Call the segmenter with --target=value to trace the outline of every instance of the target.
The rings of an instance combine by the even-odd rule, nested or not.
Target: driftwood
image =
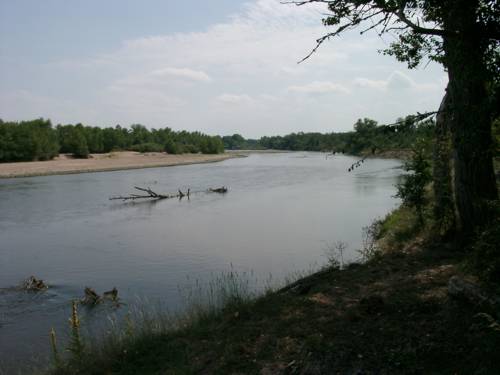
[[[28,291],[32,291],[36,292],[41,291],[48,289],[48,286],[44,281],[33,276],[30,276],[30,277],[23,281],[21,285],[21,289]]]
[[[212,192],[219,193],[223,193],[221,194],[227,193],[228,189],[227,187],[223,186],[219,188],[210,188],[209,191]]]
[[[95,305],[101,302],[101,298],[93,289],[89,287],[85,287],[84,292],[85,296],[84,297],[81,301],[82,304],[89,305]]]
[[[366,159],[366,157],[363,158],[354,163],[348,168],[348,172],[354,171],[353,170],[361,165]]]
[[[131,194],[128,196],[119,196],[108,198],[111,200],[121,200],[125,201],[127,200],[148,199],[164,199],[173,198],[174,196],[159,194],[153,191],[149,188],[143,188],[135,186],[134,189],[147,193],[147,195]]]
[[[188,188],[186,192],[184,192],[179,189],[177,193],[171,194],[159,194],[155,192],[149,188],[143,188],[135,186],[134,188],[139,191],[147,193],[147,195],[143,194],[131,194],[127,196],[118,196],[110,197],[109,200],[120,200],[124,201],[144,199],[160,200],[163,199],[177,198],[181,199],[184,197],[190,198],[190,194],[194,193],[210,192],[217,193],[226,193],[228,190],[228,188],[224,186],[217,188],[209,188],[208,190],[193,192]]]
[[[118,302],[118,291],[115,286],[112,290],[104,292],[102,296],[101,296],[93,289],[89,287],[85,287],[84,291],[85,297],[79,301],[83,304],[90,306],[94,306],[98,304],[107,300],[113,302]]]
[[[118,291],[115,286],[112,290],[108,291],[103,293],[103,298],[113,300],[111,301],[116,301],[118,298]]]

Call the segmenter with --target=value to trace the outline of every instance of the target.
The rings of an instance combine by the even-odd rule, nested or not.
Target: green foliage
[[[68,148],[72,153],[74,157],[79,158],[88,158],[89,154],[89,149],[87,144],[87,140],[85,136],[85,131],[82,125],[78,124],[72,129],[70,137],[66,140],[67,142]]]
[[[333,26],[333,31],[318,40],[320,44],[334,36],[339,35],[348,30],[360,27],[362,33],[374,29],[380,36],[388,32],[397,37],[383,53],[394,57],[399,61],[407,63],[409,69],[416,68],[425,58],[445,65],[449,62],[445,46],[444,39],[455,33],[468,33],[484,50],[484,59],[491,76],[498,80],[498,63],[500,56],[498,45],[498,25],[500,17],[500,9],[496,0],[460,1],[419,0],[409,1],[393,0],[389,1],[371,0],[340,0],[336,1],[328,1],[329,15],[323,19],[323,24],[327,26]],[[456,26],[449,20],[465,15],[471,15],[472,25],[465,21],[460,26],[463,30],[455,30]],[[305,0],[300,5],[315,2],[317,0]]]
[[[22,161],[43,160],[48,160],[58,155],[59,146],[57,140],[57,136],[49,120],[38,119],[33,121],[13,122],[4,122],[0,120],[0,162]]]
[[[87,158],[89,154],[89,149],[86,135],[88,130],[81,124],[74,125],[58,125],[57,127],[58,137],[60,145],[60,153],[69,153],[76,157],[83,158]]]
[[[138,152],[142,153],[149,152],[163,152],[165,147],[160,144],[156,143],[140,143],[142,144],[137,144],[130,147],[129,150]]]
[[[53,368],[48,372],[52,374],[93,374],[102,373],[102,364],[120,367],[122,361],[133,361],[140,370],[122,369],[116,373],[136,374],[149,373],[144,367],[161,365],[158,361],[163,360],[177,369],[178,364],[184,362],[186,354],[175,345],[165,346],[163,341],[183,334],[194,335],[204,332],[214,321],[220,321],[228,312],[234,319],[244,314],[260,295],[251,288],[256,281],[251,273],[231,270],[215,276],[205,283],[187,278],[192,283],[179,290],[185,299],[186,309],[183,314],[173,314],[162,310],[160,305],[156,308],[147,303],[144,307],[129,311],[121,325],[115,320],[110,319],[110,324],[99,338],[99,343],[95,346],[91,337],[87,336],[82,328],[84,321],[80,320],[75,301],[72,306],[72,314],[69,320],[70,324],[69,338],[66,349],[67,356],[59,357],[55,343],[55,333],[51,335],[52,348],[55,358]],[[157,357],[158,350],[162,352],[161,358]]]
[[[164,151],[168,153],[169,154],[175,154],[179,153],[179,150],[177,145],[172,139],[168,139],[165,143],[164,147]]]
[[[224,148],[230,150],[248,150],[263,149],[263,147],[257,139],[247,139],[243,138],[240,134],[235,134],[231,136],[226,136],[222,137]]]
[[[417,122],[414,116],[407,116],[406,118],[397,120],[395,124],[391,125],[378,125],[377,122],[371,119],[359,119],[354,125],[354,131],[342,133],[329,133],[325,134],[317,133],[294,133],[284,136],[263,137],[258,141],[258,145],[262,148],[269,149],[290,150],[297,151],[331,151],[353,154],[368,153],[376,153],[382,151],[391,150],[410,149],[417,139],[421,138],[426,139],[432,139],[433,133],[434,121]],[[224,137],[226,143],[226,137]]]
[[[397,185],[398,192],[396,196],[402,199],[404,205],[414,208],[417,212],[419,223],[423,224],[424,220],[423,211],[426,204],[425,188],[431,181],[430,163],[427,158],[428,150],[426,150],[427,145],[422,141],[418,141],[413,149],[413,155],[411,159],[405,163],[404,169],[410,173],[405,176],[403,182]]]
[[[421,227],[419,227],[415,211],[407,206],[402,205],[388,214],[381,220],[377,222],[376,240],[380,242],[381,246],[384,250],[400,250],[403,246],[416,237]]]
[[[381,255],[381,249],[378,244],[381,234],[382,221],[376,220],[369,225],[362,228],[362,248],[357,251],[360,256],[361,262],[367,262],[372,261],[378,259]]]
[[[81,124],[58,125],[54,130],[49,120],[38,119],[33,121],[13,122],[5,122],[0,119],[0,162],[43,160],[50,160],[60,152],[70,154],[79,158],[88,158],[90,153],[104,153],[119,150],[130,150],[142,152],[161,152],[165,151],[171,154],[182,153],[198,153],[215,154],[224,152],[224,146],[222,138],[218,136],[210,136],[199,132],[173,131],[169,128],[148,130],[145,126],[138,124],[131,125],[131,129],[123,128],[119,125],[113,128],[105,128],[85,126]]]

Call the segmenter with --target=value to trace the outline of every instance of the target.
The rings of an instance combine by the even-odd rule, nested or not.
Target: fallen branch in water
[[[177,198],[182,199],[184,196],[189,198],[192,193],[197,193],[208,192],[219,193],[223,194],[228,192],[228,188],[224,186],[217,188],[209,188],[208,190],[193,192],[191,192],[189,188],[184,194],[179,188],[178,193],[172,194],[159,194],[155,192],[149,188],[143,188],[135,186],[134,189],[147,193],[147,195],[133,194],[126,196],[120,196],[110,197],[109,200],[119,200],[126,201],[130,200],[147,199],[159,200],[164,199]]]
[[[354,170],[354,168],[356,168],[360,166],[366,159],[366,157],[363,158],[358,161],[354,163],[348,168],[348,172],[350,172]]]
[[[125,200],[147,199],[166,199],[180,196],[178,195],[167,195],[159,194],[153,191],[149,188],[145,188],[137,187],[136,185],[135,189],[144,192],[145,192],[149,195],[130,194],[129,196],[121,196],[111,197],[108,199],[113,200],[120,200],[127,201]]]

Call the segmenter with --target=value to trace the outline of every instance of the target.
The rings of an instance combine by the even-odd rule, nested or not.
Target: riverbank
[[[366,263],[353,263],[341,268],[333,263],[321,271],[257,299],[231,298],[222,310],[199,315],[193,320],[181,320],[172,330],[162,328],[160,317],[148,321],[145,329],[130,323],[127,333],[113,337],[82,353],[51,374],[156,374],[160,373],[185,374],[384,374],[489,374],[500,373],[500,364],[497,360],[497,350],[500,343],[500,331],[495,310],[491,310],[488,304],[470,301],[467,289],[464,295],[457,294],[457,289],[450,288],[450,279],[476,282],[463,269],[464,253],[461,249],[414,230],[414,218],[406,209],[399,209],[381,224],[384,232],[384,250],[365,252]]]
[[[396,159],[405,160],[406,160],[410,159],[413,153],[411,149],[394,149],[390,150],[380,150],[378,151],[374,154],[368,153],[362,155],[368,158]]]
[[[232,158],[243,157],[243,153],[205,154],[188,154],[172,155],[164,153],[142,153],[125,151],[102,154],[92,154],[90,158],[86,159],[76,159],[63,154],[49,161],[20,162],[10,163],[0,163],[0,178],[26,177],[37,176],[81,173],[96,172],[162,167],[216,162]]]

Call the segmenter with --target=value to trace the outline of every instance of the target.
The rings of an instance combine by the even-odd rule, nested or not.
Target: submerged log
[[[95,290],[89,287],[85,287],[84,292],[85,296],[84,297],[81,301],[82,304],[89,305],[96,305],[102,301],[101,297],[95,292]]]
[[[106,298],[111,300],[112,301],[117,301],[118,299],[118,291],[116,287],[115,286],[112,290],[104,292],[103,294],[103,298],[106,299]]]
[[[348,172],[354,171],[353,170],[361,165],[366,159],[366,155],[365,157],[352,164],[348,169]]]
[[[219,188],[210,188],[209,191],[211,192],[220,193],[224,194],[222,193],[227,193],[228,189],[227,187],[223,186]]]
[[[93,289],[89,287],[85,287],[84,292],[84,298],[80,300],[80,304],[81,303],[88,306],[94,306],[98,304],[106,301],[110,301],[116,303],[119,305],[118,292],[117,288],[115,286],[112,290],[104,292],[102,296],[101,296]]]
[[[48,287],[48,286],[44,281],[33,276],[30,276],[30,277],[23,281],[21,285],[21,289],[28,291],[33,291],[37,292],[38,291],[42,291],[49,288]]]

